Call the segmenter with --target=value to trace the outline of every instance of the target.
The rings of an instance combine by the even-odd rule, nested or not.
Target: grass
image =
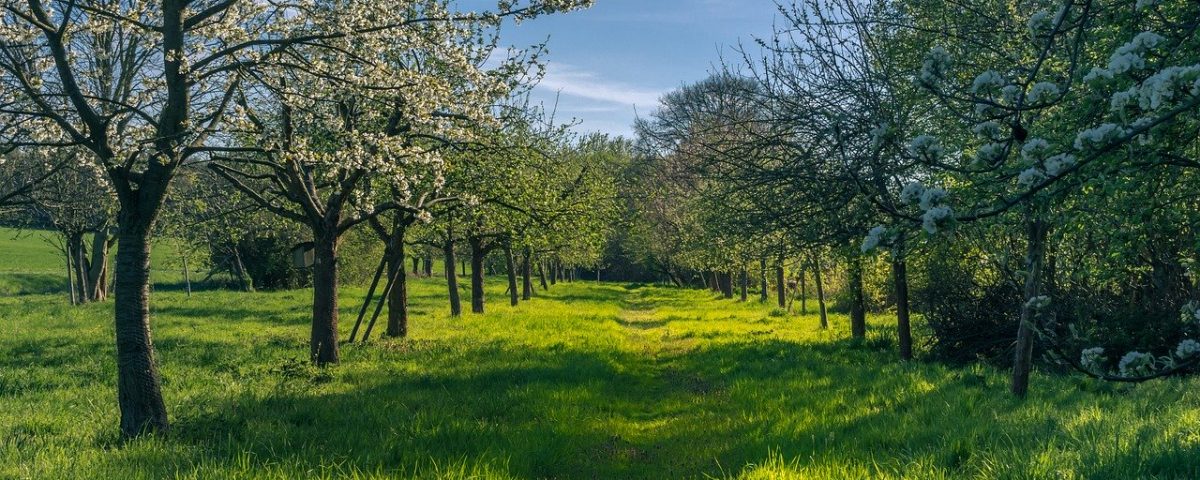
[[[1200,380],[1174,379],[1130,387],[1038,374],[1030,398],[1020,402],[1005,394],[1005,372],[982,366],[964,368],[894,361],[886,317],[872,318],[869,342],[849,342],[845,317],[834,316],[831,331],[818,330],[815,316],[778,316],[767,306],[716,299],[707,292],[632,285],[584,283],[560,284],[515,308],[507,307],[500,279],[489,280],[489,314],[448,318],[442,281],[427,278],[413,285],[411,338],[344,346],[342,365],[318,370],[305,362],[309,293],[305,291],[246,293],[207,291],[188,297],[177,291],[156,292],[153,310],[155,336],[173,430],[165,435],[122,443],[117,436],[111,303],[70,308],[59,293],[0,296],[0,462],[0,479],[7,478],[733,478],[756,479],[795,478],[1195,478],[1200,475]],[[347,287],[341,300],[345,334],[363,289]]]

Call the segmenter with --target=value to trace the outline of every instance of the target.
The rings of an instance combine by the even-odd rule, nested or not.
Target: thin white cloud
[[[548,62],[546,73],[538,87],[571,96],[597,101],[627,106],[652,107],[657,104],[662,92],[603,79],[593,72],[581,69],[562,63]]]

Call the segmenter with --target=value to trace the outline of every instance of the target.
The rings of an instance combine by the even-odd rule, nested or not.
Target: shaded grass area
[[[980,366],[961,368],[894,361],[886,318],[872,318],[870,342],[850,342],[844,317],[834,316],[831,331],[818,330],[816,316],[773,316],[770,307],[713,298],[709,292],[595,283],[560,284],[516,308],[508,308],[501,279],[491,279],[489,314],[448,318],[443,282],[428,278],[413,285],[411,338],[345,346],[342,365],[319,370],[306,363],[309,291],[263,293],[201,292],[189,298],[177,292],[158,292],[153,307],[157,343],[173,430],[164,436],[122,444],[117,437],[111,303],[70,308],[58,296],[36,295],[0,298],[0,444],[0,478],[804,478],[1193,478],[1200,475],[1200,403],[1195,380],[1170,380],[1133,387],[1107,385],[1076,378],[1036,375],[1032,397],[1020,402],[1006,395],[1004,372]],[[347,289],[342,299],[343,334],[347,333],[363,290]]]

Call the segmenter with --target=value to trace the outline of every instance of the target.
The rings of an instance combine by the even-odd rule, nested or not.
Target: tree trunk
[[[310,357],[317,366],[339,363],[338,332],[338,260],[337,253],[339,240],[335,227],[314,229],[313,302],[313,311],[310,341]]]
[[[906,260],[904,256],[903,245],[898,242],[894,252],[893,263],[893,279],[896,298],[898,345],[901,359],[907,361],[913,359],[908,285]]]
[[[538,272],[540,285],[543,290],[546,290],[550,287],[548,286],[545,264],[545,262],[538,261]]]
[[[467,262],[466,260],[462,260],[461,262],[460,260],[461,276],[462,276],[466,277],[468,275],[467,268]]]
[[[1040,315],[1031,300],[1041,295],[1046,241],[1048,225],[1038,212],[1032,212],[1028,221],[1027,232],[1026,279],[1024,287],[1024,302],[1021,309],[1019,326],[1014,354],[1011,388],[1011,392],[1018,397],[1024,397],[1028,391],[1029,379],[1032,367],[1032,354],[1035,332]]]
[[[865,339],[866,330],[865,307],[865,300],[863,278],[863,272],[862,255],[852,254],[852,257],[849,262],[849,285],[851,297],[851,306],[850,317],[852,338],[860,340]]]
[[[734,295],[733,288],[733,276],[731,272],[726,271],[721,273],[719,278],[721,279],[721,288],[723,297],[727,299],[732,299]]]
[[[433,257],[429,255],[425,255],[423,262],[424,272],[424,276],[428,278],[432,278],[433,274]]]
[[[517,277],[516,264],[511,244],[511,241],[506,240],[503,247],[506,265],[506,270],[508,282],[508,290],[511,306],[517,306],[519,302],[519,298]]]
[[[404,267],[406,261],[405,240],[407,225],[401,220],[397,220],[394,225],[389,247],[387,269],[388,273],[395,272],[395,277],[392,281],[391,289],[388,293],[388,320],[385,334],[389,337],[396,338],[406,338],[408,331],[408,305],[407,274]],[[414,256],[414,267],[417,259]]]
[[[777,297],[778,308],[787,308],[786,295],[786,291],[785,272],[782,258],[776,265],[775,277],[776,275]]]
[[[484,261],[485,253],[481,239],[477,237],[472,237],[469,239],[471,255],[470,261],[471,265],[471,292],[472,312],[478,314],[484,313],[485,309],[484,274]]]
[[[234,263],[233,265],[235,273],[239,280],[240,286],[243,291],[250,292],[254,292],[255,288],[253,284],[253,280],[247,273],[243,262],[241,258],[240,251],[236,243],[234,243],[232,249]]]
[[[549,263],[549,271],[550,269],[549,278],[549,282],[552,286],[557,284],[558,277],[560,272],[559,267],[556,260]]]
[[[445,272],[447,281],[450,306],[451,316],[456,317],[461,316],[461,302],[458,288],[456,271],[455,266],[457,263],[454,250],[454,240],[449,234],[443,246],[443,251],[446,265]]]
[[[79,305],[76,283],[74,273],[75,269],[71,245],[68,237],[64,237],[62,246],[65,262],[68,285],[69,301],[72,306]]]
[[[526,247],[523,252],[522,269],[522,299],[527,301],[531,299],[533,292],[532,282],[531,278],[532,274],[532,257],[531,259],[532,253],[530,248]]]
[[[760,259],[760,303],[766,303],[769,299],[769,288],[767,268],[767,262],[765,256]]]
[[[420,274],[420,260],[417,256],[413,256],[412,261],[412,274],[415,276]]]
[[[799,274],[799,283],[801,302],[801,313],[807,315],[807,290],[806,273],[805,269],[801,268]]]
[[[161,384],[151,337],[149,308],[150,226],[124,218],[122,224],[117,253],[114,291],[115,297],[115,324],[118,373],[117,384],[121,431],[125,438],[168,429],[168,418],[161,392]]]
[[[827,313],[822,277],[821,272],[822,269],[819,258],[814,258],[813,265],[814,277],[820,316],[820,329],[826,329],[829,327]]]
[[[182,257],[182,272],[184,277],[186,294],[189,298],[191,296],[192,292],[190,277],[190,271],[188,263],[188,256],[186,251]]]
[[[101,228],[93,234],[90,268],[88,277],[91,290],[91,300],[96,301],[104,301],[108,298],[109,254],[114,239],[108,228]]]
[[[748,286],[749,282],[747,270],[743,264],[740,275],[740,302],[748,302]]]

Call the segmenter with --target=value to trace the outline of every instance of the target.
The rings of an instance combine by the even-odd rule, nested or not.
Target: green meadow
[[[411,338],[344,345],[342,364],[321,370],[308,363],[309,291],[246,293],[212,290],[187,295],[171,285],[155,288],[152,319],[172,430],[164,435],[123,442],[118,433],[111,303],[69,307],[56,255],[44,241],[3,231],[0,240],[0,479],[327,478],[746,478],[913,478],[1179,479],[1200,477],[1200,379],[1170,379],[1129,387],[1038,371],[1030,397],[1019,401],[1006,393],[1006,371],[980,365],[964,367],[896,360],[888,315],[872,316],[867,342],[850,342],[846,318],[834,314],[830,331],[819,330],[816,315],[789,315],[765,305],[718,299],[709,292],[651,286],[587,282],[559,283],[516,308],[507,306],[502,278],[489,279],[489,314],[449,318],[443,279],[420,279],[413,284]],[[341,297],[342,333],[347,335],[366,288],[348,286]]]

